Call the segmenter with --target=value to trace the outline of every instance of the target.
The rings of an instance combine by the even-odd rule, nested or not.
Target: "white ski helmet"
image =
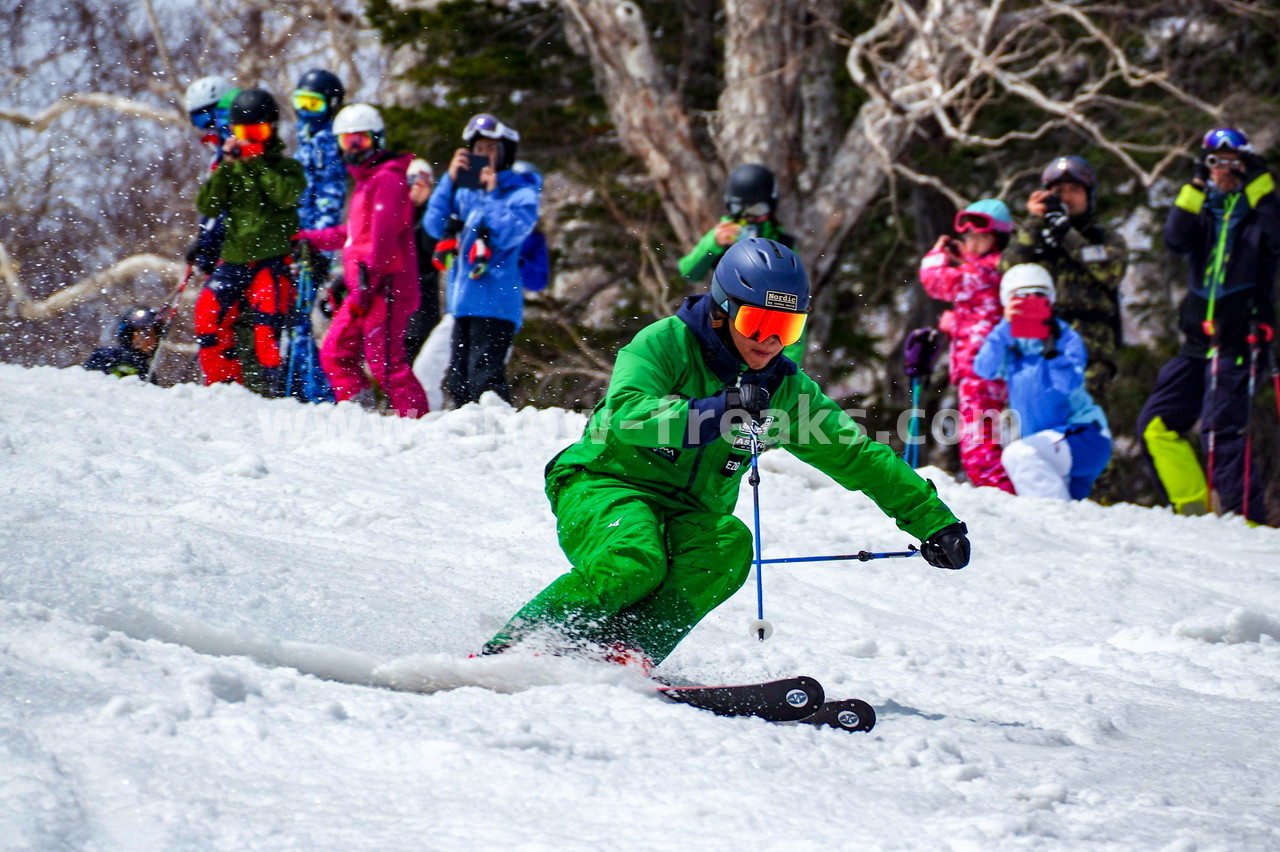
[[[359,132],[370,132],[380,139],[385,130],[385,124],[379,112],[373,107],[366,104],[353,104],[343,108],[337,115],[333,123],[332,132],[336,135]]]
[[[1027,263],[1012,266],[1002,277],[1000,285],[1000,300],[1003,305],[1007,305],[1011,297],[1018,295],[1040,294],[1048,297],[1051,303],[1056,300],[1056,291],[1051,274],[1042,265]]]
[[[208,76],[195,81],[187,88],[184,98],[184,104],[188,113],[215,106],[224,96],[234,88],[233,84],[225,78],[220,76]]]

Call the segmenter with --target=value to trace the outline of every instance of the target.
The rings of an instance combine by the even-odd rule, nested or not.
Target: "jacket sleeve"
[[[1008,349],[1011,344],[1010,326],[1007,320],[1002,320],[992,330],[983,343],[973,363],[973,370],[978,377],[989,380],[1005,377]]]
[[[887,445],[870,439],[852,418],[820,390],[814,381],[801,372],[786,383],[796,390],[778,401],[790,419],[783,445],[795,456],[825,473],[845,488],[863,492],[904,531],[922,540],[958,520],[938,496],[933,485],[922,478]]]
[[[931,298],[951,302],[955,300],[955,291],[962,278],[963,274],[959,268],[950,266],[946,252],[942,250],[932,250],[925,255],[920,264],[919,275],[922,286]]]
[[[199,188],[196,198],[196,208],[204,216],[215,217],[222,213],[228,204],[230,181],[230,169],[220,168],[211,173],[209,177]]]
[[[346,244],[348,233],[347,225],[343,223],[332,227],[299,231],[297,235],[299,239],[304,239],[311,243],[318,249],[324,251],[334,251],[343,248]]]
[[[1171,253],[1178,255],[1187,254],[1204,238],[1204,224],[1200,215],[1205,199],[1205,193],[1190,183],[1182,187],[1166,220],[1163,230],[1163,234],[1166,247]]]
[[[1063,322],[1057,320],[1061,336],[1059,340],[1059,356],[1047,359],[1041,357],[1042,380],[1053,390],[1067,394],[1083,386],[1085,378],[1085,369],[1087,361],[1087,350],[1081,336]]]
[[[540,192],[532,186],[524,186],[502,198],[495,192],[482,193],[480,220],[488,230],[491,243],[496,247],[503,249],[519,248],[536,226],[539,213]]]
[[[451,215],[455,212],[454,199],[455,190],[452,180],[447,172],[441,177],[429,199],[422,217],[422,226],[427,234],[435,240],[444,239],[446,226]]]
[[[690,252],[679,260],[678,265],[681,275],[689,281],[699,281],[705,278],[714,264],[724,253],[727,249],[715,242],[715,228],[707,232]]]
[[[607,430],[623,443],[636,446],[680,448],[686,446],[685,438],[689,423],[689,403],[685,398],[670,393],[671,388],[677,386],[681,368],[677,363],[671,341],[662,340],[663,332],[656,330],[652,333],[641,332],[634,340],[619,351],[604,403],[607,410]]]

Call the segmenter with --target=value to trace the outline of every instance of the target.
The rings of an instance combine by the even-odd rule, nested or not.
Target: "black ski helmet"
[[[727,250],[715,268],[712,279],[711,293],[716,306],[733,316],[737,306],[748,305],[792,312],[807,312],[810,303],[809,282],[806,270],[796,254],[781,243],[765,238],[754,237],[738,241]]]
[[[229,117],[230,124],[241,124],[276,123],[279,118],[279,108],[273,96],[264,89],[252,88],[242,90],[231,103]]]
[[[153,329],[159,332],[162,324],[159,313],[154,310],[143,307],[137,307],[127,311],[121,315],[115,330],[115,337],[118,345],[124,348],[132,348],[133,334],[138,331]]]
[[[330,71],[322,69],[312,69],[304,74],[298,81],[295,89],[308,91],[323,95],[326,99],[329,115],[335,114],[341,108],[345,95],[345,89],[339,78]]]
[[[754,204],[764,202],[769,204],[769,211],[773,211],[776,201],[776,182],[773,173],[763,165],[755,164],[744,164],[734,169],[729,176],[725,194],[725,204],[731,215],[740,215],[744,209]]]
[[[1047,165],[1041,174],[1041,184],[1043,189],[1048,190],[1057,184],[1066,182],[1078,184],[1086,189],[1088,198],[1088,214],[1093,213],[1097,180],[1096,174],[1088,162],[1079,156],[1071,155],[1058,156]]]

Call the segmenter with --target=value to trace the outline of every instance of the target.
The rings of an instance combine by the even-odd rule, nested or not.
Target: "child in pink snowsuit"
[[[377,111],[368,105],[356,104],[343,108],[332,125],[355,183],[346,223],[318,230],[299,231],[298,237],[325,251],[343,249],[344,277],[349,293],[336,314],[320,350],[320,362],[332,385],[337,401],[349,399],[369,386],[362,367],[365,363],[400,416],[421,417],[430,410],[427,398],[407,359],[404,343],[409,316],[418,308],[420,293],[415,244],[412,230],[413,210],[408,191],[407,170],[413,154],[393,154],[382,149],[383,122]]]
[[[962,418],[959,447],[962,466],[972,485],[997,487],[1012,493],[1014,489],[1002,465],[996,414],[1008,407],[1005,381],[981,379],[973,371],[973,362],[985,339],[1004,316],[999,294],[1001,276],[996,267],[1012,230],[1012,219],[1006,204],[996,199],[983,199],[958,212],[955,219],[955,231],[962,236],[960,242],[943,234],[920,264],[920,279],[929,297],[954,303],[943,330],[951,334],[950,381],[957,387],[959,412]]]

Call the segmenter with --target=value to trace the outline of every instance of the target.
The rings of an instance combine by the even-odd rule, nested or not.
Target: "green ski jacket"
[[[762,383],[770,393],[770,413],[775,416],[763,435],[766,445],[780,445],[850,489],[864,492],[905,531],[921,540],[957,520],[931,486],[885,445],[874,441],[807,376],[783,355],[759,372],[749,371],[713,329],[712,300],[705,295],[688,298],[677,315],[649,325],[619,352],[606,396],[596,407],[581,439],[558,455],[547,467],[547,491],[554,507],[560,486],[579,471],[614,476],[674,506],[687,506],[690,510],[731,513],[736,505],[740,481],[750,464],[750,439],[741,426],[730,436],[699,443],[706,431],[690,421],[702,414],[689,400],[709,398],[736,381]]]
[[[298,202],[307,182],[301,163],[283,155],[284,144],[273,136],[264,155],[243,161],[224,160],[199,189],[196,200],[197,211],[206,216],[216,216],[226,210],[226,235],[221,252],[223,262],[240,265],[290,254],[290,240],[298,231]]]

